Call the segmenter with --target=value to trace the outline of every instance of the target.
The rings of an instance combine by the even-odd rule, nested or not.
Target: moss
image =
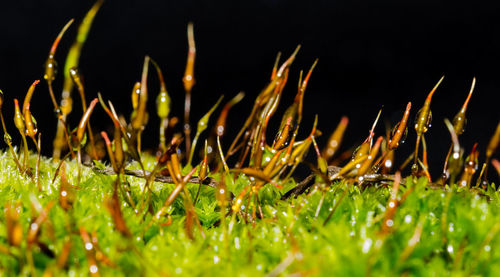
[[[89,274],[89,264],[78,228],[83,227],[89,232],[96,232],[99,248],[110,263],[100,261],[98,269],[103,275],[132,276],[157,272],[187,275],[241,275],[252,276],[263,275],[277,269],[285,274],[298,273],[317,275],[355,276],[364,275],[369,271],[375,275],[391,273],[400,275],[407,272],[413,275],[448,274],[467,274],[494,275],[500,271],[499,255],[500,241],[497,236],[500,213],[497,191],[491,189],[483,191],[484,195],[461,191],[455,187],[447,191],[427,188],[425,179],[420,179],[414,191],[397,210],[392,232],[384,238],[380,234],[382,219],[391,189],[383,187],[369,187],[363,191],[349,187],[348,195],[339,206],[326,226],[322,224],[329,212],[346,188],[346,184],[339,184],[343,189],[326,191],[323,207],[316,218],[315,213],[322,195],[318,193],[286,201],[278,200],[287,189],[278,189],[268,185],[260,191],[265,219],[246,224],[242,217],[238,217],[231,233],[225,233],[231,218],[226,217],[225,226],[219,221],[221,214],[215,198],[213,188],[203,186],[196,209],[206,237],[196,230],[194,241],[186,235],[184,206],[181,198],[177,198],[170,212],[172,220],[169,226],[156,225],[145,231],[151,216],[139,217],[130,206],[123,204],[122,211],[127,224],[133,234],[129,240],[117,231],[104,203],[112,192],[113,181],[117,177],[94,173],[91,169],[85,168],[83,178],[76,192],[73,208],[66,213],[57,203],[50,211],[48,219],[42,226],[38,241],[46,245],[55,256],[50,256],[37,245],[31,246],[36,274],[48,272],[81,276]],[[31,222],[37,215],[30,198],[34,196],[44,208],[50,201],[58,203],[60,180],[50,184],[55,168],[50,159],[43,159],[41,172],[43,189],[40,193],[33,182],[18,173],[9,155],[4,153],[0,159],[0,166],[5,169],[0,174],[0,205],[5,208],[12,203],[20,202],[20,221],[25,239]],[[2,275],[26,274],[30,272],[26,256],[28,246],[25,240],[18,247],[8,246],[5,209],[0,215],[0,244],[2,249],[10,251],[9,255],[2,253],[0,260]],[[173,188],[171,184],[155,183],[153,187],[153,207],[159,207]],[[55,265],[67,239],[72,241],[70,255],[66,266],[59,270]],[[420,223],[423,227],[419,241],[406,260],[400,259]],[[127,177],[133,191],[138,191],[145,181],[136,177]],[[76,183],[76,163],[68,162],[68,179]],[[409,184],[400,191],[399,197],[414,185],[408,177]],[[194,194],[198,184],[188,184],[189,190]],[[449,208],[445,208],[447,197],[450,197]]]

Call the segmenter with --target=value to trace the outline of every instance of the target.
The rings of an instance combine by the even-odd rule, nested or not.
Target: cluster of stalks
[[[306,138],[300,138],[299,129],[302,124],[304,98],[307,86],[318,60],[314,61],[305,75],[300,70],[298,87],[294,99],[281,117],[281,122],[277,130],[269,130],[269,124],[283,97],[292,66],[300,46],[282,63],[278,54],[268,82],[256,98],[251,111],[237,135],[231,142],[228,149],[224,152],[221,142],[225,134],[228,115],[232,107],[242,100],[244,94],[240,93],[224,104],[213,129],[207,136],[203,144],[203,155],[198,162],[199,141],[224,98],[220,98],[197,123],[195,137],[191,141],[190,108],[194,77],[195,45],[193,25],[188,25],[189,48],[186,69],[183,79],[185,90],[185,108],[182,133],[175,132],[179,119],[170,114],[171,101],[160,65],[149,57],[145,57],[140,81],[134,85],[131,96],[133,109],[129,122],[116,111],[111,101],[106,101],[100,94],[87,105],[84,85],[77,68],[81,50],[93,20],[103,1],[98,1],[90,10],[80,25],[76,40],[69,52],[64,69],[64,82],[60,105],[54,95],[53,82],[56,76],[56,47],[73,20],[66,24],[51,47],[44,76],[57,119],[58,128],[54,142],[53,162],[58,162],[58,174],[61,180],[59,205],[66,211],[72,210],[72,191],[81,181],[82,155],[88,155],[95,160],[104,159],[104,151],[98,148],[90,122],[91,115],[98,102],[110,119],[114,128],[112,136],[100,131],[111,167],[100,172],[116,175],[113,193],[106,203],[117,230],[126,238],[131,240],[131,233],[122,214],[120,201],[125,201],[142,220],[149,220],[148,228],[155,224],[169,225],[171,205],[181,195],[186,214],[185,226],[188,236],[194,239],[196,229],[204,236],[195,208],[200,190],[205,186],[215,190],[223,225],[228,214],[230,221],[226,232],[230,234],[236,221],[251,223],[264,217],[258,193],[265,186],[281,187],[288,182],[299,165],[308,164],[313,174],[282,196],[283,200],[306,192],[310,194],[317,192],[324,194],[331,189],[337,189],[336,180],[343,180],[346,185],[363,187],[369,184],[391,182],[394,186],[381,232],[383,238],[390,232],[391,222],[396,208],[404,199],[396,200],[399,185],[404,183],[400,173],[412,160],[411,175],[415,177],[423,176],[432,182],[429,170],[425,135],[431,124],[431,100],[443,79],[442,77],[428,95],[421,109],[417,112],[414,127],[416,134],[415,150],[394,175],[389,174],[394,166],[394,154],[408,133],[412,104],[408,103],[400,121],[387,135],[376,137],[375,130],[382,111],[378,114],[366,139],[351,153],[338,153],[349,121],[347,117],[342,118],[322,150],[315,141],[322,133],[318,129],[318,116]],[[458,137],[464,132],[467,107],[475,86],[475,78],[466,101],[452,121],[445,120],[452,139],[442,174],[433,185],[456,184],[465,187],[488,185],[487,170],[491,163],[500,174],[500,162],[493,157],[500,143],[500,122],[486,149],[486,156],[475,185],[474,180],[478,166],[479,151],[476,144],[465,161]],[[41,136],[30,108],[30,101],[39,81],[35,81],[28,89],[21,109],[16,98],[14,121],[22,139],[21,151],[17,152],[7,131],[1,109],[4,104],[3,92],[0,100],[0,113],[5,141],[19,172],[31,178],[41,191],[39,171]],[[160,120],[156,165],[147,171],[142,160],[142,134],[150,116],[147,109],[149,69],[153,64],[161,88],[156,97],[156,113]],[[95,235],[80,227],[79,232],[84,243],[93,245],[87,251],[91,274],[96,275],[100,264],[112,264],[99,250]],[[155,181],[174,183],[175,188],[156,211],[151,204],[151,184]],[[28,235],[28,246],[37,242],[37,232],[55,202],[43,207],[33,198],[34,205],[38,209]],[[7,208],[9,244],[20,245],[15,204]],[[72,109],[74,87],[79,92],[82,109],[81,119],[76,129],[71,129],[66,120]],[[239,175],[246,175],[251,182],[237,195],[232,195],[226,188],[226,182],[234,182]],[[64,162],[71,157],[78,161],[77,184],[69,184]],[[145,180],[140,196],[136,197],[125,180],[125,175],[135,175]],[[28,139],[33,141],[38,154],[34,175],[29,160]],[[72,242],[68,241],[58,260],[57,267],[63,268]],[[316,165],[304,161],[311,146],[316,156]],[[189,182],[200,185],[196,195],[191,195],[186,186]],[[142,168],[139,172],[126,169],[133,160]],[[335,204],[324,224],[328,222],[339,203]],[[317,214],[323,208],[321,200]],[[74,223],[69,219],[68,227]]]

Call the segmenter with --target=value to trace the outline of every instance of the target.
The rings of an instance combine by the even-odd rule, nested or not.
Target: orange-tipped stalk
[[[28,164],[28,154],[29,154],[26,137],[25,134],[26,131],[25,126],[24,119],[20,110],[18,100],[14,98],[15,111],[14,118],[14,122],[16,127],[21,135],[23,142],[24,155],[23,158],[23,171],[29,171]]]
[[[382,225],[381,235],[385,235],[389,233],[390,233],[393,228],[394,224],[394,218],[399,202],[397,198],[400,183],[401,179],[401,175],[399,171],[395,173],[395,180],[394,180],[392,189],[390,197],[388,201]]]
[[[201,191],[202,185],[202,184],[206,179],[208,176],[208,157],[207,153],[208,143],[205,139],[204,156],[203,160],[200,165],[198,172],[199,186],[195,197],[193,203],[196,204],[198,198]]]
[[[462,151],[459,142],[458,137],[452,124],[449,120],[445,118],[444,121],[447,128],[450,133],[452,144],[449,150],[445,160],[443,172],[440,181],[443,186],[446,182],[449,178],[452,184],[454,184],[456,177],[460,171],[462,166]]]
[[[497,151],[499,147],[500,143],[500,122],[499,122],[496,128],[495,132],[491,138],[486,149],[486,158],[485,162],[487,165],[485,172],[483,176],[483,183],[486,183],[487,175],[488,165],[492,157]]]
[[[408,119],[410,114],[411,106],[411,102],[408,102],[403,117],[399,123],[395,127],[393,133],[389,140],[387,144],[387,149],[385,153],[379,158],[372,169],[372,171],[376,173],[380,168],[386,161],[388,156],[394,156],[394,150],[398,147],[400,143],[403,143],[404,138],[407,133],[407,127]],[[389,163],[390,163],[392,167],[392,159]]]
[[[477,170],[478,166],[478,160],[479,152],[477,149],[477,143],[475,143],[473,147],[469,156],[467,157],[465,167],[459,182],[459,186],[463,187],[467,187],[471,185],[472,180],[473,176]]]
[[[377,156],[382,142],[384,138],[380,136],[372,148],[367,158],[361,165],[358,170],[357,174],[358,178],[359,178],[368,173]]]
[[[466,111],[470,100],[474,90],[476,81],[476,79],[474,76],[472,83],[469,93],[462,107],[458,113],[454,116],[453,123],[454,129],[457,135],[461,135],[465,130],[466,120]]]
[[[411,102],[408,102],[405,112],[401,121],[397,124],[396,129],[388,143],[388,150],[392,150],[396,149],[399,145],[401,141],[401,140],[406,132],[407,128],[407,124],[410,113],[411,106]]]
[[[20,173],[21,171],[21,174],[23,170],[18,158],[18,157],[12,145],[12,139],[6,128],[5,122],[2,109],[4,102],[4,95],[2,91],[0,89],[0,119],[2,126],[4,134],[4,142],[8,145],[9,149],[10,152],[17,167]]]
[[[230,109],[244,98],[245,94],[244,92],[239,92],[236,96],[231,99],[228,103],[227,102],[221,111],[221,112],[218,118],[215,126],[216,130],[216,135],[220,137],[221,137],[225,134],[226,126],[226,120]]]
[[[417,135],[414,158],[412,169],[412,173],[415,177],[418,171],[418,163],[417,165],[419,147],[422,135],[427,132],[430,126],[432,118],[432,113],[430,108],[432,97],[444,78],[443,75],[441,78],[431,91],[429,93],[426,99],[422,108],[418,111],[414,127],[416,131]]]
[[[194,136],[192,147],[190,153],[189,151],[188,165],[191,165],[194,153],[199,137],[203,131],[207,128],[210,117],[223,99],[223,96],[221,96],[211,109],[198,121],[198,123],[195,138]]]
[[[83,115],[78,125],[78,127],[76,132],[77,144],[78,142],[77,149],[77,156],[78,174],[77,180],[78,185],[80,183],[81,171],[81,143],[82,143],[85,132],[86,126],[88,122],[96,104],[97,104],[98,100],[99,99],[95,98],[94,99],[90,104],[88,108]]]
[[[131,119],[131,125],[135,132],[135,136],[137,144],[137,152],[141,154],[141,136],[142,132],[148,120],[147,105],[148,96],[147,85],[148,70],[150,58],[147,55],[144,60],[142,73],[141,80],[141,84],[139,96],[138,100],[137,109],[135,110]]]
[[[166,86],[161,68],[159,66],[152,58],[151,61],[157,72],[158,77],[160,85],[160,91],[156,99],[157,114],[160,119],[159,141],[160,151],[165,151],[166,145],[165,129],[168,127],[168,117],[170,112],[171,106],[171,100],[166,88]]]
[[[57,126],[56,136],[53,142],[53,161],[58,162],[65,144],[64,142],[65,138],[70,151],[73,155],[73,150],[70,143],[66,123],[65,123],[67,115],[72,111],[73,100],[71,96],[73,88],[73,82],[70,75],[70,69],[74,67],[78,67],[81,51],[86,40],[94,19],[97,13],[104,2],[104,0],[97,0],[85,16],[78,28],[76,38],[69,50],[66,59],[63,72],[64,76],[64,80],[61,99],[59,108],[56,110],[59,115],[60,119]]]
[[[74,67],[70,69],[70,75],[72,79],[76,86],[80,96],[82,106],[82,110],[84,113],[87,109],[87,106],[84,86],[79,72],[77,68],[75,67]],[[93,159],[98,160],[99,160],[95,144],[95,141],[90,122],[87,125],[87,130],[91,148],[92,152]]]
[[[292,54],[275,73],[271,74],[275,77],[271,81],[260,93],[257,97],[254,103],[252,110],[250,114],[247,118],[244,124],[238,133],[228,149],[226,159],[231,155],[235,153],[234,149],[235,149],[239,142],[241,137],[245,134],[243,144],[246,144],[247,140],[253,132],[250,128],[255,119],[257,114],[262,111],[263,106],[265,106],[278,85],[283,83],[283,79],[285,79],[288,75],[288,69],[295,58],[300,48],[300,44]],[[242,159],[246,157],[246,153],[249,151],[248,147],[244,147]],[[237,167],[241,167],[243,161],[237,162]]]
[[[185,72],[184,75],[183,80],[185,91],[184,117],[184,131],[186,139],[186,152],[189,153],[191,145],[190,135],[191,129],[189,121],[191,105],[191,94],[192,88],[195,83],[194,73],[194,69],[196,53],[196,48],[194,36],[193,24],[190,22],[187,29],[188,43],[188,53]]]
[[[57,71],[57,64],[55,60],[55,54],[58,46],[64,34],[74,21],[72,18],[63,28],[58,35],[53,43],[49,53],[49,55],[45,64],[45,68],[44,79],[48,82],[49,92],[54,108],[57,113],[61,113],[59,107],[53,91],[52,83],[56,77]]]
[[[493,159],[491,162],[495,169],[496,169],[497,173],[499,176],[500,178],[500,161],[496,159]]]
[[[346,129],[349,122],[349,121],[348,117],[344,116],[343,116],[340,121],[336,128],[331,135],[328,140],[326,147],[322,150],[322,155],[327,161],[331,159],[336,153],[339,148]]]

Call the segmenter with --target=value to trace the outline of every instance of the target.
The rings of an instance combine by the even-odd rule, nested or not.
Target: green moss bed
[[[177,198],[169,211],[172,221],[148,227],[152,216],[138,217],[132,208],[123,202],[121,210],[132,235],[128,238],[117,231],[104,202],[112,196],[115,176],[101,174],[85,167],[80,185],[74,188],[74,207],[66,212],[59,203],[60,191],[60,179],[51,184],[56,166],[49,160],[43,159],[40,170],[43,189],[40,193],[31,180],[19,174],[8,153],[4,153],[0,158],[0,206],[14,205],[19,213],[19,221],[24,238],[41,209],[51,202],[55,203],[48,213],[48,217],[41,227],[38,242],[29,246],[25,240],[18,246],[9,246],[7,237],[6,210],[0,211],[0,275],[4,276],[49,274],[75,276],[85,276],[91,274],[86,246],[99,252],[98,273],[105,276],[175,275],[236,276],[252,276],[290,274],[335,276],[398,275],[410,273],[417,276],[474,275],[500,276],[500,241],[497,234],[500,229],[500,210],[497,191],[492,189],[472,191],[454,188],[440,189],[428,188],[425,178],[420,178],[415,185],[409,177],[399,191],[398,198],[413,188],[395,214],[391,231],[384,236],[381,227],[392,187],[370,186],[361,192],[359,188],[338,183],[325,194],[321,211],[315,216],[322,193],[315,193],[284,201],[280,200],[281,195],[292,186],[292,182],[281,190],[269,185],[259,191],[264,219],[248,223],[241,219],[236,220],[229,234],[231,218],[228,214],[223,226],[213,187],[203,186],[195,209],[201,222],[205,238],[197,228],[194,232],[194,239],[190,239],[185,233],[185,213],[182,197]],[[159,209],[175,185],[155,182],[152,188],[152,206]],[[227,188],[236,196],[249,181],[242,175]],[[140,195],[143,179],[127,175],[133,195]],[[68,239],[71,243],[66,265],[57,267],[58,259]],[[67,162],[68,182],[76,182],[76,163]],[[80,227],[91,233],[98,242],[88,246],[82,238]],[[346,189],[348,193],[324,227],[323,222]],[[199,184],[188,184],[189,193],[195,195]],[[35,163],[36,157],[32,156],[31,162]]]

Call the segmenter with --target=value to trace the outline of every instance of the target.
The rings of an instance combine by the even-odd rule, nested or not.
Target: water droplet
[[[372,244],[372,240],[368,238],[368,239],[365,240],[363,244],[362,251],[364,253],[368,253],[368,252],[370,249]]]
[[[406,215],[404,219],[405,223],[411,223],[412,219],[411,215]]]

